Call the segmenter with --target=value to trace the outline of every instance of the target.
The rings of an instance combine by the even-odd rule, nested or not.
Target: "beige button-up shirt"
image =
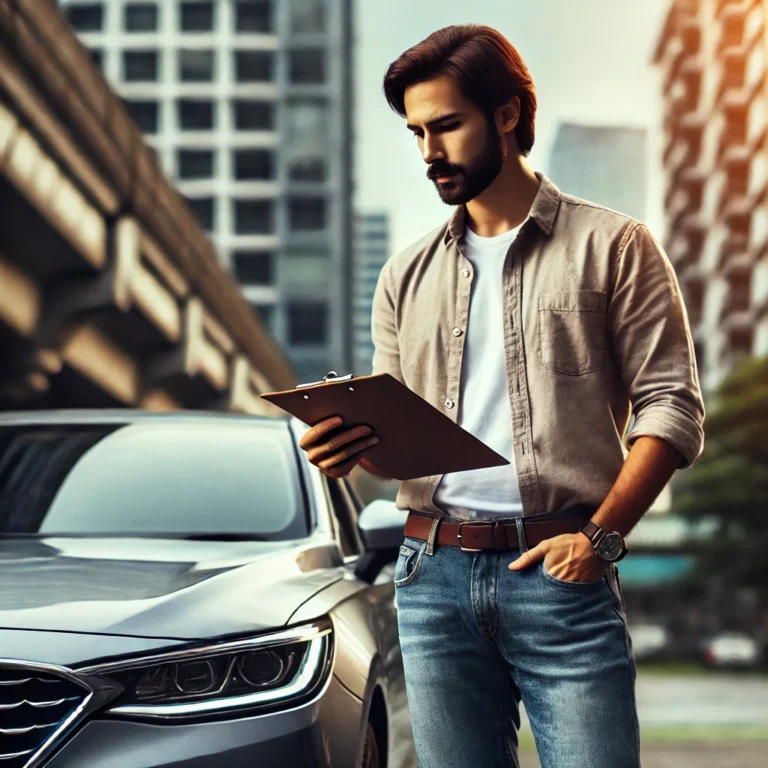
[[[508,407],[500,402],[498,418],[512,418],[516,466],[525,516],[539,514],[580,502],[599,506],[620,473],[626,448],[639,436],[652,435],[668,441],[685,457],[681,467],[691,466],[702,451],[704,411],[689,324],[674,270],[658,242],[642,223],[598,205],[562,193],[544,174],[536,173],[541,183],[528,217],[507,254],[501,278],[504,292],[504,350],[509,396]],[[466,208],[460,205],[449,221],[386,263],[375,290],[372,315],[373,373],[389,373],[456,422],[461,402],[460,381],[474,267],[462,253]],[[401,482],[396,506],[444,515],[433,499],[441,474]],[[636,416],[631,434],[626,434],[631,412]]]

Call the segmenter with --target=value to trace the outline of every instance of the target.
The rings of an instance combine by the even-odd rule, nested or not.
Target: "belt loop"
[[[518,543],[521,554],[525,553],[529,549],[525,533],[523,517],[517,517],[515,521],[517,529],[518,539]]]
[[[434,556],[434,546],[437,539],[437,534],[440,523],[442,520],[442,516],[437,516],[433,518],[430,532],[428,537],[426,549],[426,554],[430,556]]]

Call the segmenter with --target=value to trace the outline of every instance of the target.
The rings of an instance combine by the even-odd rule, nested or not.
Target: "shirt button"
[[[446,399],[445,404],[446,408],[451,409],[453,408],[455,404],[453,400],[449,399]]]
[[[468,278],[470,275],[470,271],[466,269],[465,268],[462,272],[463,277]]]
[[[453,331],[453,335],[457,337],[461,336],[462,334],[462,330],[459,328],[454,328]]]

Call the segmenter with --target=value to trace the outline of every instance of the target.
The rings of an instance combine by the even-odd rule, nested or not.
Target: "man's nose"
[[[441,143],[437,137],[426,136],[423,141],[422,152],[424,161],[430,166],[436,159],[444,159],[445,155]]]

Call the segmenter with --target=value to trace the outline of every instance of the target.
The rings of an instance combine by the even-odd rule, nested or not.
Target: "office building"
[[[221,262],[241,284],[243,292],[286,353],[300,380],[324,374],[330,367],[348,368],[351,360],[351,239],[352,150],[351,101],[352,0],[90,0],[59,0],[67,18],[124,102],[156,154],[158,163],[188,201],[213,242]]]
[[[662,74],[665,143],[663,156],[666,184],[664,204],[667,224],[666,248],[677,272],[689,312],[704,389],[710,393],[743,356],[768,354],[768,209],[765,196],[768,189],[768,157],[766,147],[768,120],[768,94],[766,90],[766,1],[676,0],[670,4],[653,57]]]
[[[361,214],[356,217],[355,242],[354,294],[352,319],[353,327],[353,372],[357,375],[366,375],[371,373],[374,347],[371,337],[371,318],[373,294],[382,268],[390,254],[389,215],[383,211],[378,213]]]
[[[563,123],[558,126],[549,161],[548,175],[563,192],[592,201],[644,221],[646,217],[647,166],[646,161],[646,133],[644,128]]]

